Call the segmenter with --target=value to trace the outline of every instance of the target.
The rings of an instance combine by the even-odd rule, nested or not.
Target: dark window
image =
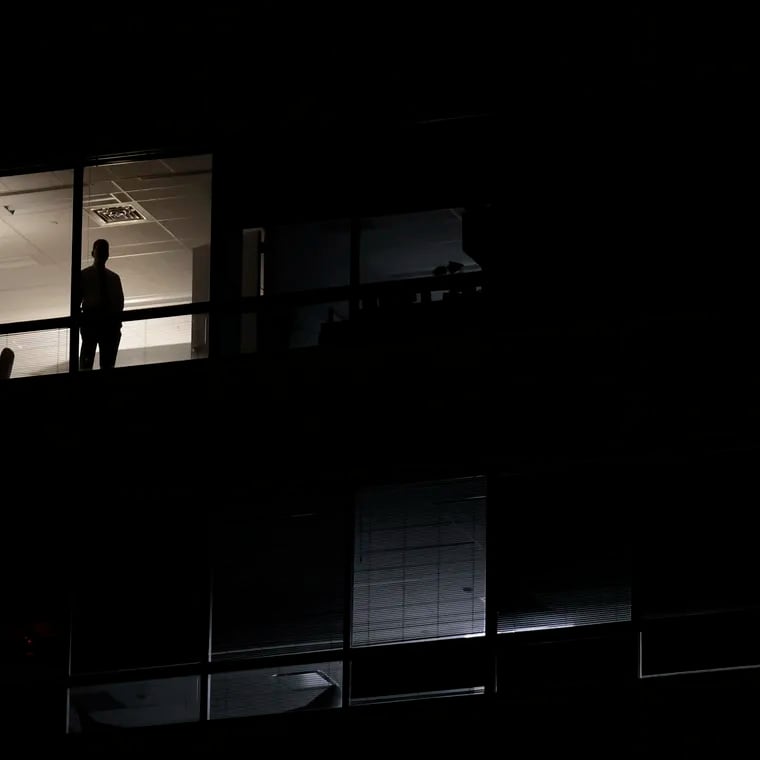
[[[631,577],[630,556],[631,516],[626,495],[631,474],[586,466],[575,470],[548,472],[499,478],[493,489],[498,502],[493,508],[494,519],[492,540],[501,548],[494,564],[498,576],[498,632],[503,633],[562,628],[629,621],[631,617]]]
[[[485,627],[485,478],[478,477],[434,482],[367,488],[357,495],[353,591],[352,643],[356,646],[425,639],[484,634]]]
[[[213,594],[213,658],[256,656],[336,649],[343,645],[344,582],[346,558],[344,505],[339,496],[316,489],[283,487],[274,494],[263,495],[227,508],[223,515],[218,515],[214,533],[215,564]]]
[[[241,717],[342,707],[342,662],[321,662],[215,674],[211,676],[210,719]]]

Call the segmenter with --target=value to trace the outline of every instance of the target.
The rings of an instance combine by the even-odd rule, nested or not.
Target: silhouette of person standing
[[[124,306],[124,296],[121,280],[118,274],[106,268],[106,262],[109,257],[109,242],[104,239],[98,239],[93,243],[92,254],[95,263],[81,271],[81,307],[82,317],[81,332],[82,342],[80,354],[80,370],[92,370],[96,351],[99,346],[100,354],[100,369],[110,369],[114,367],[121,337],[122,320],[121,319]]]

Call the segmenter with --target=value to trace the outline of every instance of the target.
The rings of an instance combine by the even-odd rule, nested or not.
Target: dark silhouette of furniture
[[[15,355],[12,349],[5,347],[0,354],[0,379],[9,379],[11,375],[14,361]]]

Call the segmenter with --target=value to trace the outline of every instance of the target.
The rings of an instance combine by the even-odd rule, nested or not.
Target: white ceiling
[[[87,168],[85,172],[82,259],[83,266],[89,265],[92,242],[99,237],[107,238],[111,245],[110,267],[122,276],[128,308],[190,301],[192,297],[193,249],[209,244],[211,197],[211,156],[205,155],[105,165]],[[73,171],[56,171],[0,178],[0,323],[64,316],[68,315],[71,261]],[[146,214],[146,221],[103,227],[88,210],[96,206],[135,202]]]

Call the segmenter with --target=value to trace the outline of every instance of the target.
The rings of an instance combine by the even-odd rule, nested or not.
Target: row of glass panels
[[[122,278],[126,310],[203,302],[209,300],[212,160],[210,154],[115,163],[85,167],[82,215],[81,267],[90,265],[93,241],[105,237],[111,246],[108,266]],[[0,177],[0,324],[70,317],[74,173],[73,169]],[[349,285],[351,230],[349,218],[272,226],[244,231],[241,295],[275,294]],[[361,282],[377,282],[438,275],[443,283],[450,273],[480,269],[462,248],[461,209],[442,209],[394,216],[366,218],[361,221]],[[205,356],[207,334],[199,326],[203,316],[186,316],[126,323],[116,366],[169,361]],[[68,372],[68,333],[66,329],[4,334],[0,326],[0,348],[11,348],[16,353],[12,377]],[[278,347],[295,348],[318,344],[322,324],[347,318],[347,303],[328,303],[292,309],[276,323],[281,334],[272,339]],[[255,324],[244,318],[241,351],[256,349]]]
[[[210,677],[209,718],[213,719],[261,715],[341,706],[343,677],[341,662],[327,661],[307,665],[279,667],[215,674]],[[77,733],[105,727],[133,727],[193,722],[200,718],[200,679],[197,675],[106,684],[69,689],[69,732]]]
[[[350,705],[485,694],[483,669],[468,663],[464,651],[455,656],[396,657],[392,651],[381,662],[382,677],[353,665],[349,699],[343,699],[347,685],[342,661],[325,659],[304,664],[269,667],[210,674],[206,716],[211,720],[338,708],[347,701]],[[673,626],[639,632],[638,677],[644,679],[731,670],[752,670],[760,667],[760,655],[756,642],[759,625],[757,617],[750,616],[740,628],[727,621],[711,620],[709,615],[694,619],[681,619]],[[107,727],[130,727],[199,721],[201,709],[200,676],[179,677],[94,685],[69,689],[69,732],[76,733]],[[550,652],[545,645],[523,647],[500,655],[497,666],[499,691],[541,689],[547,675],[554,684],[581,682],[607,688],[621,685],[633,676],[634,653],[629,635],[617,635],[604,640],[597,635],[553,644]]]
[[[213,662],[305,654],[307,663],[260,667],[210,675],[209,717],[215,718],[333,707],[344,704],[342,658],[346,609],[350,608],[350,645],[354,648],[484,636],[486,594],[492,593],[498,632],[506,637],[538,630],[573,629],[581,641],[588,626],[631,622],[631,568],[625,535],[626,511],[611,509],[611,493],[625,481],[616,470],[607,474],[592,466],[587,472],[513,483],[491,508],[510,509],[506,525],[493,524],[500,552],[489,561],[490,592],[486,576],[486,478],[481,476],[363,488],[355,496],[351,604],[346,606],[346,554],[343,510],[335,508],[336,493],[287,489],[257,500],[257,510],[244,502],[216,513],[213,531],[214,564],[212,637],[208,642],[208,599],[192,591],[204,586],[195,548],[188,544],[186,561],[179,555],[165,556],[165,538],[141,536],[141,563],[123,563],[93,553],[86,562],[93,567],[108,561],[109,573],[90,578],[74,609],[71,661],[74,674],[197,661],[204,648]],[[760,615],[751,609],[733,610],[730,605],[705,611],[703,595],[692,612],[673,604],[689,596],[687,588],[677,595],[669,584],[681,582],[657,572],[651,581],[664,588],[645,605],[638,661],[640,677],[758,665]],[[392,647],[385,659],[363,661],[352,674],[350,702],[479,693],[484,689],[484,674],[437,649],[411,655],[405,648]],[[72,688],[71,730],[80,730],[89,719],[129,726],[140,722],[197,720],[200,707],[198,676]],[[635,656],[627,637],[609,657],[610,666],[626,669]],[[597,636],[589,633],[588,657],[595,658]],[[519,653],[517,665],[533,661]],[[490,494],[499,493],[499,482],[492,482]]]
[[[111,247],[108,267],[120,275],[125,293],[125,310],[208,301],[212,158],[207,154],[87,166],[84,171],[80,268],[92,264],[91,250],[96,239],[105,238]],[[70,317],[74,205],[74,170],[61,170],[0,177],[0,324]],[[117,366],[123,366],[188,359],[203,354],[196,327],[203,316],[185,316],[124,322]],[[69,368],[69,329],[57,329],[4,333],[0,326],[0,347],[14,351],[12,378],[67,372]]]
[[[351,647],[484,635],[486,587],[486,501],[484,476],[363,489],[357,496],[351,584]],[[342,649],[345,631],[347,553],[343,512],[332,507],[328,496],[311,495],[292,504],[217,509],[213,521],[213,615],[211,657],[218,660]],[[208,593],[203,563],[198,564],[195,543],[177,544],[170,525],[146,535],[134,525],[134,544],[141,546],[142,561],[136,565],[127,555],[120,560],[112,548],[89,548],[88,566],[108,565],[108,575],[95,575],[77,592],[72,657],[73,672],[93,672],[192,662],[208,649]],[[495,564],[500,633],[625,621],[630,619],[630,572],[625,548],[590,539],[553,547],[535,532],[535,554],[513,549]],[[125,545],[130,546],[131,534],[124,533]]]
[[[215,539],[211,657],[212,661],[315,653],[314,662],[211,675],[209,716],[215,718],[341,706],[342,664],[329,656],[343,648],[345,609],[345,550],[342,512],[329,510],[315,493],[311,502],[295,499],[289,514],[267,517],[274,510],[241,508],[219,516]],[[357,494],[351,592],[351,645],[355,647],[480,636],[485,634],[486,562],[486,478],[470,477],[447,480],[368,488]],[[141,539],[147,569],[143,584],[135,566],[124,567],[123,579],[111,557],[109,576],[92,580],[79,596],[72,642],[73,673],[194,661],[203,647],[204,599],[199,595],[182,596],[177,563],[188,588],[202,586],[201,572],[188,549],[187,563],[153,557],[146,538]],[[579,563],[567,554],[556,559],[553,575],[532,579],[525,593],[498,599],[499,632],[504,633],[627,621],[631,615],[630,583],[623,568],[600,564],[592,578],[586,578]],[[86,730],[89,721],[127,725],[196,720],[200,709],[198,676],[82,687],[71,690],[71,730]],[[457,693],[482,693],[482,675],[456,675],[445,662]],[[361,688],[353,682],[352,701],[364,699]],[[440,676],[440,662],[426,666]],[[417,661],[413,666],[419,674],[426,667]],[[383,689],[376,699],[394,696]]]

